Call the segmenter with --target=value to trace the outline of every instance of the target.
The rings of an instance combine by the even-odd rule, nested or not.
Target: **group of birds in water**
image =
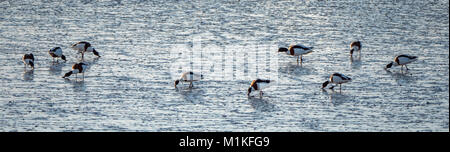
[[[297,57],[297,64],[303,64],[303,55],[307,55],[313,52],[313,47],[307,47],[300,44],[295,44],[297,45],[292,45],[288,48],[280,47],[277,52],[284,52],[288,55]],[[339,85],[340,89],[343,83],[347,83],[353,80],[349,77],[340,73],[334,73],[330,75],[329,79],[322,84],[322,89],[326,88],[330,84],[336,84],[328,89],[334,89],[335,86]],[[406,65],[417,60],[418,58],[417,56],[405,55],[399,55],[395,57],[393,62],[391,62],[385,66],[385,70],[391,68],[394,66],[402,66],[402,71],[404,65],[408,71],[408,69]],[[250,86],[247,91],[247,96],[251,96],[250,95],[252,91],[258,91],[261,98],[263,94],[263,89],[269,87],[273,80],[261,79],[256,79],[251,82]],[[175,80],[175,89],[180,82],[189,82],[189,88],[193,88],[193,82],[203,79],[203,75],[195,74],[192,72],[184,72],[179,79]],[[350,45],[350,56],[353,57],[353,53],[357,51],[360,57],[361,53],[361,48],[362,46],[360,41],[353,41]]]
[[[82,53],[81,54],[82,61],[84,58],[84,53],[89,52],[91,52],[98,57],[100,57],[99,52],[97,52],[93,46],[88,42],[81,41],[72,45],[71,48],[78,51],[78,53]],[[83,62],[75,63],[72,67],[72,71],[67,72],[62,78],[66,78],[74,74],[77,76],[78,73],[82,73],[84,80],[84,74],[87,68],[87,64]],[[65,61],[67,61],[65,56],[62,51],[61,47],[57,47],[50,49],[48,52],[54,63],[54,61],[56,57],[56,62],[58,62],[58,58],[60,58]],[[34,69],[34,56],[32,53],[28,54],[23,55],[22,60],[26,69],[27,65],[31,66],[32,69]]]
[[[292,45],[288,48],[280,47],[277,52],[284,52],[288,55],[297,57],[297,64],[303,64],[303,55],[306,55],[312,53],[313,47],[307,47],[300,44],[295,44],[297,45]],[[332,89],[336,86],[339,85],[341,91],[341,85],[352,81],[353,80],[349,77],[339,73],[332,73],[328,80],[322,83],[322,89],[328,86],[328,84],[335,84],[335,86],[332,86],[328,89]],[[406,65],[417,60],[418,58],[417,56],[405,55],[399,55],[394,58],[394,60],[385,66],[385,69],[391,68],[394,66],[401,66],[402,71],[404,65],[408,71],[409,70]],[[189,88],[193,88],[193,82],[198,81],[204,78],[203,75],[192,72],[183,72],[179,79],[175,80],[174,85],[177,89],[177,85],[181,82],[185,82],[189,83]],[[262,97],[263,93],[262,89],[269,87],[273,80],[257,79],[252,81],[250,86],[247,91],[247,96],[250,96],[251,91],[259,91],[260,97]],[[98,57],[100,57],[99,53],[94,49],[90,43],[82,41],[72,45],[71,48],[78,51],[81,55],[83,61],[85,51],[86,52],[91,52]],[[84,74],[87,68],[87,64],[82,62],[72,65],[72,71],[67,72],[62,78],[66,78],[74,74],[82,73],[84,78]],[[56,47],[49,50],[49,53],[52,58],[52,60],[60,58],[66,62],[66,57],[64,56],[60,47]],[[350,45],[350,56],[352,57],[354,52],[358,51],[360,56],[362,46],[360,41],[353,41]],[[34,70],[34,57],[31,53],[29,54],[25,54],[22,59],[25,66],[30,65]]]

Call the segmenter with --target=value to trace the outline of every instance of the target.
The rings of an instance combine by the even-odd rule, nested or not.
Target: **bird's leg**
[[[302,64],[302,54],[300,57],[300,64]]]
[[[83,80],[84,82],[84,71],[82,74]]]
[[[189,88],[193,88],[193,85],[191,81],[189,87]]]
[[[340,93],[341,91],[341,84],[339,84],[340,86]]]
[[[408,70],[409,70],[407,67],[407,65],[405,65],[407,71]]]
[[[299,64],[299,56],[297,56],[297,64]]]
[[[260,97],[262,98],[263,93],[264,92],[260,91]]]

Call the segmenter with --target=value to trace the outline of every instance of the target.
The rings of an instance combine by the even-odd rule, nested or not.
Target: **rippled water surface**
[[[306,1],[158,1],[122,0],[107,1],[10,1],[0,0],[0,131],[449,131],[449,0],[377,1],[322,1],[318,0]],[[102,58],[96,58],[91,54],[87,54],[85,60],[89,65],[84,81],[61,78],[80,58],[69,46],[77,41],[89,41],[101,54]],[[303,66],[296,65],[296,58],[277,53],[277,48],[298,43],[314,47],[314,52],[305,56]],[[256,77],[276,79],[277,84],[266,90],[263,98],[255,97],[248,98],[246,94],[250,81]],[[194,89],[188,89],[185,83],[174,89],[173,82],[185,68],[200,71],[208,78],[194,84]],[[320,86],[335,71],[351,76],[353,82],[343,85],[342,91],[321,90]],[[409,72],[402,72],[399,67],[386,71],[382,68],[398,54],[409,54],[419,56],[419,60],[408,65]],[[46,51],[59,45],[68,59],[67,63],[54,64]],[[21,58],[23,54],[31,52],[36,56],[36,70],[25,71]],[[361,56],[349,59],[349,43],[359,39],[363,44]]]

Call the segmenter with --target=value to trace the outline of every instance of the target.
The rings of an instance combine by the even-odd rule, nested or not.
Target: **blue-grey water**
[[[40,1],[28,0],[20,1],[0,0],[0,131],[390,131],[449,131],[449,0],[409,0],[279,1],[178,1],[110,0],[100,1],[81,0],[60,1],[44,0]],[[79,59],[75,51],[70,49],[71,44],[80,41],[89,41],[103,57],[97,58],[88,53],[84,61],[90,65],[84,80],[61,78]],[[248,98],[246,93],[252,79],[264,76],[267,69],[277,84],[265,91],[263,98],[257,96]],[[298,43],[314,47],[314,52],[305,56],[303,66],[297,66],[296,58],[277,53],[277,48]],[[194,89],[188,89],[186,84],[179,85],[179,89],[174,89],[173,82],[186,67],[201,71],[207,78],[194,84]],[[342,90],[320,90],[321,84],[334,72],[339,72],[351,77],[354,81],[342,85]],[[401,71],[399,66],[387,71],[382,68],[400,54],[419,55],[419,60],[408,65],[409,72]],[[59,45],[68,59],[67,63],[54,64],[47,51]],[[349,60],[349,43],[359,39],[362,43],[361,56]],[[25,70],[21,58],[24,53],[34,53],[36,67],[34,71]],[[255,67],[264,67],[265,63],[270,68],[260,68],[255,72]]]

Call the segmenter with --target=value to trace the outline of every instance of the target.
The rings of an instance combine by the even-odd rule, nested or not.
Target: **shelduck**
[[[92,47],[92,45],[88,42],[83,41],[76,43],[72,45],[72,49],[77,50],[79,54],[80,52],[82,56],[82,60],[84,57],[84,53],[87,52],[94,52],[92,53],[98,57],[100,57],[99,52],[96,51],[94,47]]]
[[[66,61],[66,57],[63,55],[62,50],[60,47],[56,47],[54,48],[53,48],[48,51],[50,55],[51,56],[53,61],[54,61],[54,58],[57,58],[57,62],[58,62],[58,58],[60,58],[65,61]]]
[[[329,83],[332,83],[340,86],[340,90],[341,90],[341,86],[343,83],[347,83],[352,81],[353,80],[349,77],[339,73],[334,73],[330,76],[329,80],[325,81],[322,85],[322,89],[326,87]],[[328,89],[332,89],[336,86],[333,86]]]
[[[399,55],[395,57],[393,62],[390,62],[390,63],[386,65],[385,69],[391,68],[393,66],[401,66],[399,65],[403,66],[401,68],[402,70],[404,65],[405,66],[407,71],[408,70],[409,70],[406,65],[413,62],[417,60],[418,58],[417,56],[405,55]]]
[[[251,82],[250,87],[249,87],[247,92],[247,96],[250,96],[250,93],[253,91],[259,91],[260,93],[260,97],[262,97],[263,93],[263,89],[264,89],[270,86],[274,81],[261,79],[256,79]]]
[[[351,41],[350,48],[350,56],[352,56],[354,51],[358,51],[359,55],[361,52],[361,48],[362,46],[360,41],[353,41],[352,43]]]
[[[32,53],[28,54],[24,54],[22,58],[22,60],[24,64],[24,65],[26,69],[26,65],[30,65],[32,68],[33,70],[34,68],[34,57]]]
[[[301,44],[295,44],[297,45],[292,45],[288,48],[280,47],[278,50],[278,52],[284,52],[289,55],[293,56],[297,56],[297,65],[299,62],[299,58],[302,65],[302,56],[308,54],[312,52],[313,47],[307,47]]]
[[[190,83],[189,88],[192,88],[193,87],[193,83],[194,81],[198,81],[202,79],[203,79],[203,75],[199,74],[195,74],[192,72],[186,72],[182,73],[182,74],[179,79],[175,80],[174,85],[176,89],[178,87],[176,86],[180,83],[178,82],[188,82]]]
[[[83,77],[84,80],[84,74],[87,68],[87,64],[80,62],[82,63],[77,63],[72,66],[72,71],[66,73],[62,78],[66,78],[72,75],[72,74],[76,74],[76,77],[78,73],[82,73]]]

